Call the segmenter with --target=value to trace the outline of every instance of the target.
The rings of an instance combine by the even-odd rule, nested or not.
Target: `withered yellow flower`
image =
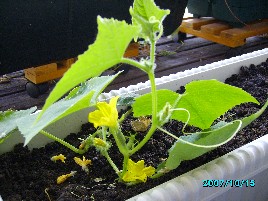
[[[89,171],[87,165],[92,164],[91,160],[87,159],[83,156],[83,160],[79,159],[81,158],[75,157],[74,158],[75,162],[82,167],[82,170],[85,170],[83,171],[88,172]]]
[[[65,161],[66,157],[62,154],[57,155],[53,156],[52,155],[51,160],[55,162],[58,160],[61,160],[61,162],[65,163]]]
[[[96,111],[90,113],[88,117],[89,122],[93,123],[95,128],[99,127],[97,126],[102,126],[115,127],[117,126],[118,114],[118,112],[116,106],[119,96],[118,96],[111,98],[111,99],[109,103],[103,102],[98,102],[96,106],[97,106],[98,110],[94,110]]]
[[[147,177],[152,176],[155,172],[155,168],[151,166],[145,167],[144,164],[144,160],[141,160],[136,163],[129,159],[128,162],[128,166],[127,171],[124,175],[122,179],[126,182],[135,182],[140,181],[145,182],[147,181]]]
[[[75,175],[76,171],[71,171],[71,173],[59,176],[57,179],[57,184],[60,184],[64,182],[70,177]]]

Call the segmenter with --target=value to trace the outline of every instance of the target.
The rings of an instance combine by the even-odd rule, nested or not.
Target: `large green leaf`
[[[10,110],[3,112],[0,111],[0,142],[1,144],[8,135],[10,133],[16,129],[18,125],[17,126],[17,121],[21,119],[22,118],[28,118],[30,114],[31,114],[37,109],[36,107],[32,107],[32,108],[25,110],[16,111]]]
[[[142,30],[140,33],[140,37],[145,38],[145,39],[150,36],[153,34],[151,33],[159,32],[161,29],[162,22],[164,19],[170,12],[169,10],[165,10],[161,9],[157,6],[155,4],[153,0],[135,0],[133,5],[133,9],[131,6],[130,11],[131,16],[132,14],[132,21],[134,25],[140,25],[142,26]]]
[[[78,57],[78,61],[72,65],[72,67],[66,72],[62,78],[58,83],[47,99],[40,116],[47,110],[49,106],[59,99],[67,92],[74,87],[90,78],[101,75],[100,74],[104,71],[120,62],[123,56],[125,51],[129,44],[132,39],[137,36],[140,30],[140,27],[129,25],[124,21],[118,21],[114,19],[105,19],[98,16],[97,20],[98,26],[98,34],[96,40],[93,44],[89,46],[88,50]]]
[[[133,115],[136,117],[150,115],[152,114],[152,98],[151,93],[147,93],[149,94],[146,94],[136,98],[135,101],[132,106],[133,108]],[[173,105],[180,95],[177,93],[170,90],[164,89],[157,91],[157,112],[159,112],[163,109],[167,102],[171,103],[169,104],[172,105]]]
[[[91,106],[96,104],[97,98],[100,93],[104,90],[106,86],[114,80],[118,75],[118,74],[111,76],[95,77],[84,83],[80,86],[71,91],[69,95],[65,98],[60,100],[49,107],[44,113],[41,118],[36,121],[38,114],[33,115],[30,117],[21,119],[18,124],[18,127],[22,134],[25,138],[25,144],[27,144],[34,136],[38,134],[39,131],[43,129],[50,124],[72,113],[77,111]]]
[[[222,127],[208,132],[204,132],[196,133],[185,136],[180,137],[179,139],[172,147],[169,151],[169,156],[165,163],[165,167],[169,170],[175,169],[179,166],[182,161],[187,160],[191,160],[223,144],[232,139],[233,137],[239,130],[242,125],[242,121],[236,119],[236,121],[229,123]]]
[[[225,84],[216,80],[201,80],[199,81],[194,81],[186,85],[186,91],[180,100],[177,106],[179,108],[184,108],[190,112],[190,119],[188,124],[198,127],[202,129],[207,129],[211,126],[215,119],[222,115],[230,109],[239,104],[247,102],[251,102],[259,104],[257,100],[248,93],[239,88]],[[178,111],[174,111],[171,118],[185,122],[187,121],[187,115],[184,113]]]
[[[177,168],[183,160],[191,160],[205,153],[214,149],[220,145],[225,143],[233,138],[233,137],[237,132],[245,127],[264,113],[268,105],[268,99],[264,106],[257,112],[247,117],[246,117],[241,120],[237,120],[230,123],[225,122],[221,122],[211,127],[211,130],[207,132],[203,132],[192,134],[186,136],[180,137],[180,139],[170,148],[169,152],[169,156],[162,166],[170,170]]]

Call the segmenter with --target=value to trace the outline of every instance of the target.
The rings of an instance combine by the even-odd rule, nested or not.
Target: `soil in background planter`
[[[103,201],[115,200],[118,201],[124,200],[180,175],[184,173],[227,153],[268,133],[268,123],[267,119],[268,115],[267,109],[264,114],[250,125],[241,131],[228,143],[202,156],[191,161],[182,162],[179,168],[155,180],[149,179],[146,183],[128,187],[126,185],[117,182],[117,176],[104,158],[95,149],[91,149],[84,156],[88,159],[92,160],[88,175],[74,162],[73,157],[76,156],[82,158],[82,156],[69,151],[68,149],[57,143],[51,143],[42,148],[30,151],[21,144],[15,146],[14,151],[0,156],[0,194],[5,201],[14,201],[29,200],[38,201],[50,200],[65,201],[84,201],[88,200]],[[259,100],[262,106],[267,98],[268,90],[268,60],[258,66],[242,67],[239,75],[234,75],[227,79],[226,83],[243,88]],[[144,148],[131,158],[135,161],[142,159],[145,160],[146,165],[151,165],[155,167],[161,160],[167,157],[166,151],[171,147],[174,139],[160,132],[156,132],[153,137]],[[262,107],[252,104],[245,104],[235,108],[229,112],[224,118],[231,119],[237,119],[248,115]],[[95,130],[91,124],[85,124],[79,133],[68,136],[65,140],[78,147],[81,142],[76,138],[84,138]],[[183,125],[175,120],[165,124],[165,128],[172,133],[180,133]],[[69,178],[67,181],[59,185],[56,184],[56,178],[61,175],[69,173],[72,171],[77,171],[74,177]],[[122,158],[115,146],[110,149],[111,157],[117,165],[121,164]],[[59,162],[51,162],[50,157],[61,153],[67,157],[66,163]],[[126,132],[132,129],[129,123],[132,118],[128,118],[124,123],[122,127]],[[145,133],[139,132],[136,136],[142,138]]]

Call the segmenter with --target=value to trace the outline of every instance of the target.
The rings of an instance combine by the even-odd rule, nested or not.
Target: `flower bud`
[[[172,115],[171,110],[172,109],[171,105],[167,102],[163,109],[158,113],[158,119],[160,126],[161,126],[169,121],[170,119],[171,113]]]
[[[95,146],[103,147],[106,148],[107,147],[107,143],[100,138],[94,138],[94,141],[93,142]]]

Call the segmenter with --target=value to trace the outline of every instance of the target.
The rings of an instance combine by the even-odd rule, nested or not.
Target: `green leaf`
[[[238,131],[242,129],[263,114],[266,109],[268,105],[268,99],[264,106],[257,112],[251,115],[240,120],[232,121],[234,122],[229,123],[222,121],[215,125],[211,127],[211,130],[207,132],[201,132],[185,136],[180,137],[180,139],[173,145],[169,151],[169,156],[167,160],[162,164],[162,169],[164,164],[166,169],[171,170],[177,168],[183,160],[191,160],[201,155],[210,151],[232,139]]]
[[[159,32],[162,28],[162,23],[165,18],[170,12],[169,10],[160,9],[158,6],[156,6],[153,0],[135,0],[133,5],[133,9],[131,6],[130,11],[131,16],[132,14],[132,21],[134,25],[141,25],[142,29],[140,33],[140,37],[146,39],[152,35],[152,33]]]
[[[187,160],[191,160],[197,157],[202,155],[207,152],[210,151],[232,139],[237,132],[238,132],[242,125],[242,121],[236,120],[218,129],[207,132],[202,132],[196,133],[189,135],[180,137],[178,141],[173,145],[169,151],[169,156],[165,164],[167,169],[171,170],[178,167],[182,161]]]
[[[151,115],[152,113],[152,98],[151,93],[147,93],[149,94],[146,94],[136,98],[135,101],[132,106],[133,108],[133,116],[136,117]],[[167,102],[169,102],[171,106],[172,105],[173,105],[175,101],[179,98],[180,95],[177,93],[170,90],[164,89],[157,91],[157,100],[158,98],[157,107],[157,112],[159,112],[163,109]]]
[[[30,114],[32,114],[37,109],[36,107],[32,107],[32,108],[26,110],[14,111],[10,110],[2,112],[0,110],[0,143],[2,143],[7,136],[13,131],[17,128],[17,121],[21,120],[20,119],[25,117],[28,118]]]
[[[89,46],[88,50],[78,57],[78,61],[72,65],[72,67],[66,72],[62,78],[58,83],[47,99],[42,111],[39,117],[47,110],[49,106],[59,99],[66,93],[74,87],[92,77],[99,76],[102,72],[115,65],[119,63],[124,54],[127,47],[132,39],[138,35],[140,28],[136,26],[129,25],[124,21],[118,21],[113,19],[109,19],[101,18],[99,15],[97,19],[98,27],[98,34],[96,40],[93,44]]]
[[[65,98],[64,98],[53,104],[45,111],[41,118],[36,121],[39,114],[32,115],[31,118],[25,118],[20,121],[18,125],[20,130],[22,134],[25,138],[25,145],[41,130],[52,123],[70,114],[82,109],[92,106],[96,104],[98,95],[104,90],[106,86],[114,80],[118,75],[117,73],[116,75],[110,76],[95,77],[84,83],[80,86],[71,91],[69,95]]]
[[[257,100],[248,93],[239,88],[222,83],[216,80],[202,80],[200,81],[194,81],[186,85],[186,92],[182,96],[177,106],[179,108],[184,108],[190,112],[190,119],[188,124],[198,127],[202,129],[207,129],[211,126],[215,119],[222,115],[230,109],[237,105],[242,103],[251,102],[259,104]],[[185,122],[187,121],[187,114],[177,111],[172,113],[172,119],[174,119]]]

